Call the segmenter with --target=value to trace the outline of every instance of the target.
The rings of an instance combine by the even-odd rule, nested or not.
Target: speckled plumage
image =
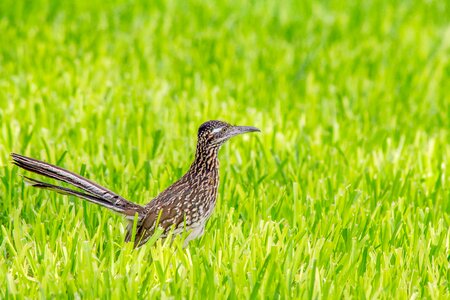
[[[219,181],[219,169],[218,152],[222,144],[230,138],[238,134],[260,130],[256,128],[244,126],[234,126],[221,121],[209,121],[202,124],[199,129],[197,147],[194,161],[185,175],[162,192],[146,205],[142,206],[127,200],[111,191],[85,178],[66,170],[47,163],[17,154],[11,154],[14,164],[26,170],[68,183],[84,191],[82,192],[46,183],[28,177],[24,177],[32,186],[52,190],[64,194],[70,194],[105,207],[122,214],[129,220],[126,241],[132,241],[132,231],[134,218],[137,213],[137,223],[135,239],[135,247],[143,245],[153,234],[157,226],[163,229],[162,237],[165,237],[171,229],[175,235],[186,231],[190,232],[185,241],[185,247],[189,241],[202,235],[204,231],[204,226],[211,215],[215,206]]]

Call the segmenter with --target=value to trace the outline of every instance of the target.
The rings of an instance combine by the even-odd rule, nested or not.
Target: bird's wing
[[[154,234],[156,228],[160,228],[164,231],[161,236],[164,239],[171,229],[176,229],[183,225],[185,221],[185,217],[180,208],[171,205],[167,202],[160,206],[156,205],[159,201],[156,199],[151,202],[155,203],[154,206],[147,206],[148,210],[144,218],[138,224],[136,231],[135,242],[135,246],[139,247],[146,243],[150,237]],[[128,242],[132,240],[132,234],[133,222],[130,220],[127,230],[126,241]]]

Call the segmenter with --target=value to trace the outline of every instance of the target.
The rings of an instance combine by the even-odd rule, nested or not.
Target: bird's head
[[[204,123],[199,127],[198,134],[198,144],[209,147],[219,147],[226,141],[232,137],[243,133],[260,131],[258,128],[249,126],[235,126],[222,121],[212,120]]]

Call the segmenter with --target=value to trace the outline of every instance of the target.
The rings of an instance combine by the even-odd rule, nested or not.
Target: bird
[[[222,145],[231,138],[244,133],[255,132],[261,132],[258,128],[250,126],[235,126],[223,121],[211,120],[200,125],[197,134],[197,143],[194,160],[185,174],[145,205],[141,205],[128,200],[112,191],[84,177],[55,165],[15,153],[11,153],[12,163],[17,166],[27,171],[66,183],[78,189],[69,188],[41,181],[24,175],[25,182],[34,187],[77,197],[107,208],[124,216],[128,221],[125,239],[126,242],[134,242],[133,247],[138,248],[145,244],[159,228],[161,234],[158,238],[166,238],[172,231],[172,237],[186,232],[183,247],[187,247],[188,243],[194,239],[201,237],[204,233],[205,226],[215,207],[218,193],[219,177],[219,167],[218,152]]]

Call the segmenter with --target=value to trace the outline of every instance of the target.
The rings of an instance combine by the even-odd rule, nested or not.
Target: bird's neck
[[[219,147],[214,147],[207,149],[202,149],[201,147],[197,147],[197,149],[194,162],[191,166],[190,171],[197,173],[203,173],[207,174],[211,172],[217,174],[219,167],[218,153]]]

